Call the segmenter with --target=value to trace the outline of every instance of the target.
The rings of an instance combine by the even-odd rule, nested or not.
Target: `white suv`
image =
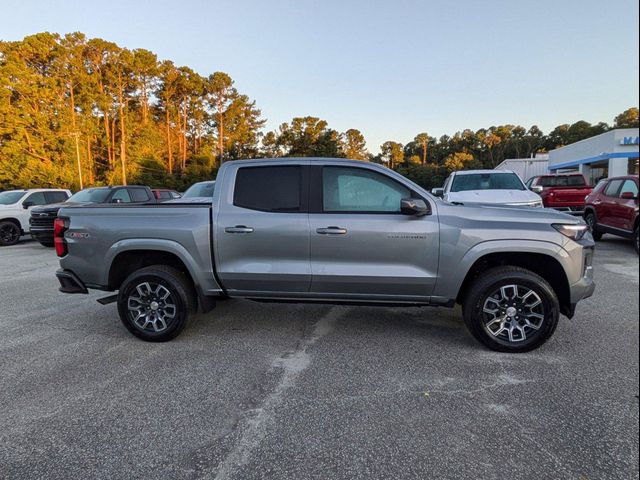
[[[32,207],[54,203],[63,202],[71,196],[71,191],[62,189],[28,189],[24,190],[17,190],[5,191],[0,193],[0,246],[4,246],[16,244],[19,240],[21,236],[29,232],[29,225],[30,211]]]
[[[518,175],[514,171],[498,170],[470,170],[453,172],[446,180],[443,188],[432,188],[432,194],[439,196],[449,203],[468,204],[489,204],[530,207],[544,207],[541,197],[527,188]]]

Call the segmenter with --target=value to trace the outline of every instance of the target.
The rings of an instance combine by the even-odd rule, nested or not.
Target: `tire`
[[[474,337],[487,347],[495,351],[516,353],[534,350],[546,342],[553,334],[557,326],[559,318],[559,303],[555,292],[546,280],[531,271],[517,267],[496,267],[483,272],[471,285],[463,301],[463,315],[466,326]]]
[[[639,235],[640,227],[636,226],[634,233],[633,240],[635,249],[637,254],[640,254],[640,240]]]
[[[7,220],[0,222],[0,246],[8,246],[17,244],[19,242],[21,234],[21,227],[12,221]]]
[[[586,213],[584,218],[586,223],[588,226],[595,241],[601,240],[603,234],[597,230],[597,226],[596,217],[593,212]]]
[[[126,278],[119,289],[117,302],[120,319],[126,328],[134,335],[143,340],[151,342],[162,342],[170,340],[178,336],[187,325],[191,316],[195,313],[197,304],[195,291],[189,278],[184,274],[175,268],[163,265],[154,265],[135,271]]]

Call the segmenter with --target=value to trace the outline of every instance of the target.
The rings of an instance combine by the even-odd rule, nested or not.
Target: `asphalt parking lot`
[[[615,479],[638,477],[638,258],[630,242],[605,235],[595,254],[596,294],[580,304],[574,320],[563,318],[553,339],[536,352],[519,355],[500,354],[486,350],[467,334],[458,310],[258,304],[246,301],[224,301],[207,315],[202,315],[176,340],[163,344],[147,344],[132,337],[119,322],[115,305],[101,306],[94,300],[105,294],[69,296],[59,293],[54,273],[58,265],[54,252],[30,241],[0,250],[0,478],[244,479],[501,478]]]

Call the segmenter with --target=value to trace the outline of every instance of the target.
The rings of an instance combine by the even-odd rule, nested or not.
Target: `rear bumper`
[[[84,284],[72,271],[68,270],[61,270],[56,270],[56,276],[61,285],[59,291],[64,293],[75,294],[79,293],[86,294],[88,293],[88,289]]]
[[[569,214],[578,216],[582,216],[583,215],[585,210],[585,206],[583,205],[579,205],[581,206],[550,206],[546,208],[551,208],[558,211]]]

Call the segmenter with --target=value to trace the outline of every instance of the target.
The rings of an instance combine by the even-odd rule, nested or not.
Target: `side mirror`
[[[540,194],[543,192],[543,187],[541,186],[533,186],[532,188],[531,186],[531,191],[535,193]]]
[[[26,201],[22,203],[24,209],[27,209],[35,205],[35,202],[31,201]]]
[[[431,192],[434,196],[439,197],[443,197],[444,195],[444,188],[432,188]]]
[[[421,199],[406,198],[401,200],[401,213],[404,215],[419,216],[423,216],[429,214],[430,210],[425,201]]]
[[[110,203],[114,203],[117,204],[122,203],[122,199],[118,198],[114,198],[116,199],[112,199]]]
[[[635,195],[631,192],[623,192],[620,197],[622,199],[628,200],[632,200],[637,198],[637,195]]]

